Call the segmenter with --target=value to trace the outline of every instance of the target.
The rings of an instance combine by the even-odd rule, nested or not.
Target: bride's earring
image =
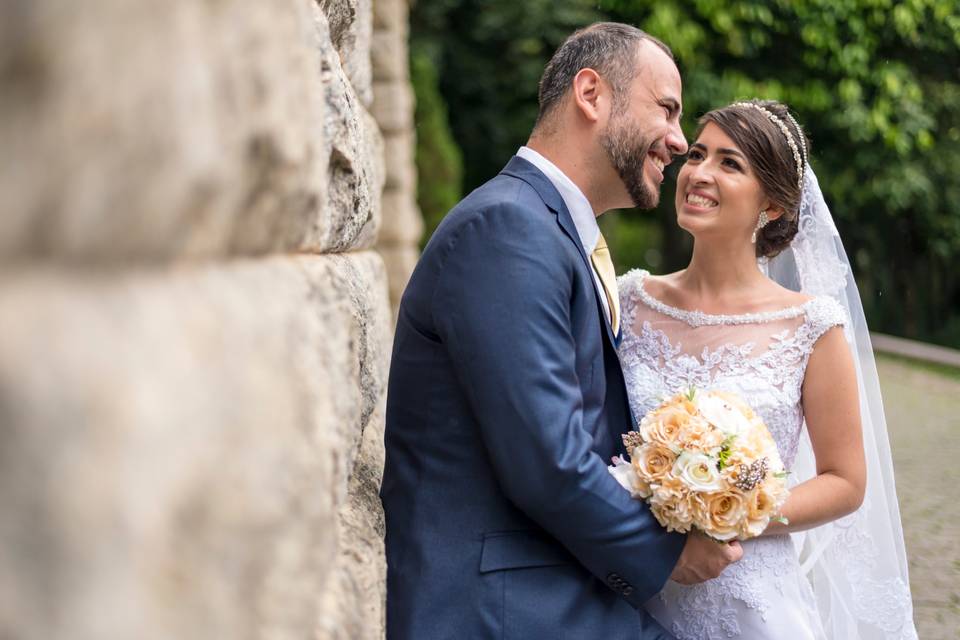
[[[757,235],[758,231],[765,227],[769,222],[769,220],[766,209],[759,212],[759,218],[756,226],[751,237],[751,242],[755,244],[757,240]]]

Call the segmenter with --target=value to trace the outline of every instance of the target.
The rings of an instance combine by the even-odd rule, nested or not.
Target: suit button
[[[623,588],[622,593],[625,596],[630,596],[633,592],[634,590],[632,586],[628,585]]]
[[[621,592],[624,587],[629,585],[622,577],[615,573],[612,573],[607,576],[607,584],[616,591]]]

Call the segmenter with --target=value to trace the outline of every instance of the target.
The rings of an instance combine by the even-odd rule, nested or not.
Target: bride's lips
[[[717,207],[719,203],[714,197],[704,191],[696,190],[692,190],[686,193],[684,200],[684,207],[692,212],[699,213],[707,212]]]

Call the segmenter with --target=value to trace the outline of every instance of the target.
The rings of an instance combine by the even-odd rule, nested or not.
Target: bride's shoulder
[[[776,294],[783,308],[803,308],[807,323],[823,331],[837,325],[846,324],[846,312],[841,304],[830,295],[811,295],[785,288],[778,284],[774,284],[778,290]]]
[[[835,326],[842,326],[848,323],[846,310],[836,299],[826,294],[812,297],[808,296],[809,300],[805,304],[807,322],[818,329],[821,333]]]
[[[635,268],[630,270],[618,277],[618,288],[620,292],[621,298],[637,296],[641,291],[657,299],[665,286],[668,287],[672,277],[677,274],[655,275],[651,274],[648,270],[640,268]]]
[[[621,275],[617,279],[618,289],[620,293],[621,297],[636,292],[640,287],[642,282],[650,277],[649,271],[639,268],[634,268]]]

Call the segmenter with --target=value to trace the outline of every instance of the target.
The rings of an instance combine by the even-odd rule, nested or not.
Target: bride
[[[770,101],[739,102],[706,114],[678,177],[676,203],[678,224],[695,238],[693,256],[686,269],[659,277],[637,269],[622,277],[619,284],[625,330],[619,350],[633,412],[639,418],[658,405],[663,397],[690,387],[731,391],[741,396],[763,417],[796,484],[781,513],[787,523],[773,522],[761,537],[743,543],[744,558],[715,580],[688,587],[671,582],[645,606],[679,640],[762,639],[916,639],[901,531],[879,389],[859,297],[842,246],[808,160],[809,145],[803,132],[783,104]]]

